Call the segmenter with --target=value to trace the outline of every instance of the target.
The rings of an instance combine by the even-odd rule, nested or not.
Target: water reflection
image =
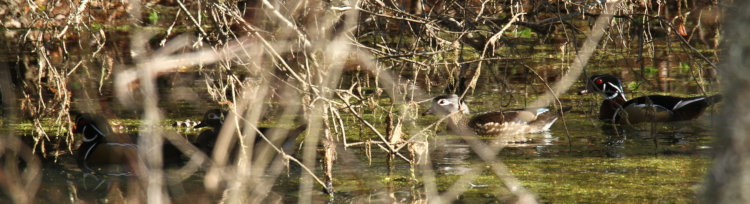
[[[493,138],[487,140],[488,143],[492,145],[507,147],[536,147],[536,148],[555,144],[553,142],[558,140],[558,138],[552,136],[552,132],[541,132],[543,133],[528,134],[524,134],[509,136],[501,136]]]
[[[430,154],[433,159],[432,163],[433,163],[438,173],[450,175],[462,175],[471,170],[469,161],[471,161],[472,153],[471,147],[464,141],[460,139],[436,139],[432,146]]]
[[[76,191],[81,198],[91,198],[100,199],[106,197],[112,188],[113,184],[118,182],[110,178],[102,175],[97,175],[89,173],[82,173],[82,174],[75,184],[76,188]]]
[[[433,159],[433,163],[438,172],[447,175],[463,175],[472,169],[471,165],[482,162],[480,158],[474,153],[470,145],[465,141],[461,139],[445,139],[449,136],[437,136],[432,145],[430,154]],[[531,134],[509,135],[497,136],[486,138],[482,138],[482,141],[489,145],[489,147],[503,149],[507,152],[521,152],[521,154],[528,154],[532,155],[539,154],[544,151],[546,146],[554,145],[560,138],[554,137],[552,132],[543,132],[541,133]]]
[[[53,201],[57,199],[68,199],[73,203],[85,202],[106,203],[124,203],[130,201],[140,202],[145,198],[146,193],[136,176],[115,176],[103,174],[87,173],[79,171],[75,169],[68,169],[46,168],[44,171],[45,179],[49,185],[42,186],[43,191],[58,191],[58,194],[41,194],[41,196]],[[208,203],[215,202],[219,195],[206,191],[203,186],[203,181],[202,174],[198,173],[183,181],[167,181],[165,186],[168,193],[173,202],[182,203]],[[66,183],[68,187],[64,189],[54,185],[58,183]],[[165,169],[165,174],[169,174],[176,169]],[[58,202],[43,202],[46,203],[60,203]],[[278,194],[275,198],[279,198]]]
[[[601,132],[606,138],[603,144],[604,157],[621,158],[631,155],[654,154],[703,154],[709,149],[710,137],[715,134],[711,122],[708,118],[703,118],[699,120],[664,123],[648,123],[633,125],[620,125],[604,124],[600,126]]]

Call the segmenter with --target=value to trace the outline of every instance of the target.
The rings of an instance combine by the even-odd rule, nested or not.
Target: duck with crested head
[[[509,135],[531,133],[537,133],[547,131],[554,123],[558,119],[558,115],[546,108],[528,109],[520,109],[501,111],[495,111],[480,113],[470,118],[465,115],[471,114],[465,102],[461,101],[457,95],[453,94],[450,95],[444,95],[433,98],[431,107],[422,115],[433,114],[444,116],[450,114],[447,123],[449,131],[471,130],[478,135]]]
[[[198,148],[209,156],[213,154],[218,136],[224,124],[225,119],[228,115],[228,112],[220,109],[211,109],[206,112],[202,120],[195,128],[199,128],[206,127],[207,129],[201,132],[196,140],[195,144]],[[306,123],[293,129],[279,128],[267,128],[261,127],[257,128],[262,134],[268,137],[269,141],[278,146],[283,151],[288,154],[292,154],[294,150],[294,146],[296,139],[302,132],[306,130]],[[239,150],[239,145],[233,144],[230,148],[230,153],[234,156]],[[255,144],[264,144],[263,147],[268,147],[260,137],[256,137]]]
[[[644,96],[629,100],[627,100],[620,78],[607,74],[600,74],[591,77],[588,81],[586,89],[580,92],[584,94],[591,92],[597,92],[604,96],[604,100],[600,106],[599,119],[608,123],[631,124],[635,124],[645,122],[669,122],[691,120],[698,118],[710,106],[721,101],[722,97],[719,93],[712,96],[680,97],[660,95],[654,95]]]
[[[74,133],[82,134],[82,143],[75,154],[78,166],[82,170],[89,173],[98,172],[114,175],[129,175],[133,174],[139,158],[138,153],[139,149],[138,145],[134,143],[137,139],[137,135],[118,133],[114,132],[107,119],[99,115],[85,113],[76,115]],[[165,143],[162,147],[163,160],[165,164],[176,164],[184,162],[181,151],[173,145]]]

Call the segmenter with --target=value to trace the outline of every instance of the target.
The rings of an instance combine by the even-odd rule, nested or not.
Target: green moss
[[[611,158],[583,157],[585,158],[557,157],[545,159],[506,158],[505,162],[522,183],[532,191],[537,193],[542,202],[568,203],[573,202],[609,202],[615,199],[619,202],[642,202],[665,201],[681,203],[693,201],[697,185],[701,183],[701,178],[707,171],[710,160],[705,157],[698,157],[678,155],[653,157],[649,156],[636,156],[619,159]]]

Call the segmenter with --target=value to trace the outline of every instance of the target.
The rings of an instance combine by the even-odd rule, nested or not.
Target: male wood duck
[[[202,151],[208,155],[212,155],[219,133],[223,125],[225,117],[227,116],[227,112],[219,109],[213,109],[206,112],[202,120],[195,128],[209,127],[210,128],[201,132],[196,140],[195,145]],[[272,143],[283,150],[286,154],[292,154],[294,150],[294,145],[297,137],[306,129],[306,125],[303,124],[294,129],[276,128],[258,128]],[[260,145],[265,147],[267,143],[260,137],[256,135],[255,145]],[[239,145],[232,145],[231,155],[237,155]],[[280,133],[287,133],[284,135],[278,134]]]
[[[456,112],[460,112],[453,115],[447,122],[449,130],[454,131],[463,129],[467,127],[474,131],[477,135],[508,135],[530,133],[536,133],[546,131],[551,127],[558,118],[558,115],[550,111],[546,108],[541,108],[533,110],[525,110],[521,109],[513,110],[487,112],[478,114],[469,119],[464,116],[469,114],[468,106],[462,101],[461,102],[456,94],[444,95],[436,97],[432,100],[432,105],[430,109],[423,114],[447,115]]]
[[[136,145],[132,143],[133,139],[128,136],[119,134],[114,134],[106,119],[102,118],[101,116],[88,114],[81,114],[76,117],[74,133],[81,133],[83,142],[76,153],[76,157],[79,168],[86,172],[96,172],[101,169],[114,166],[125,167],[122,172],[127,172],[133,169],[137,161],[137,149]]]
[[[588,82],[586,90],[581,91],[581,95],[590,92],[600,92],[605,98],[600,107],[600,112],[599,119],[608,123],[634,124],[644,122],[666,122],[690,120],[698,118],[704,112],[706,108],[722,100],[722,95],[690,97],[685,98],[672,96],[656,95],[643,96],[630,100],[627,99],[623,90],[621,80],[614,76],[606,74],[599,74],[601,75],[592,76]]]
[[[109,174],[113,174],[128,175],[133,173],[138,160],[138,146],[132,142],[136,141],[136,135],[114,133],[111,128],[106,119],[98,115],[86,114],[81,114],[76,117],[75,124],[74,133],[81,133],[83,142],[76,153],[76,159],[79,166],[82,170],[89,173],[96,172],[101,172]],[[169,164],[182,161],[181,151],[171,144],[166,143],[162,148],[165,164]]]

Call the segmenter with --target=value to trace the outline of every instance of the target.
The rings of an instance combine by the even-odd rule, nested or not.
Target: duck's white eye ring
[[[438,102],[439,105],[447,105],[449,102],[448,101],[444,99],[440,99]]]

